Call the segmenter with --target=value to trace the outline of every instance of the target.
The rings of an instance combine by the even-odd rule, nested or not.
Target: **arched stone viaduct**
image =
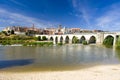
[[[102,44],[105,38],[109,36],[112,36],[114,38],[113,47],[115,45],[116,41],[116,36],[118,35],[120,34],[118,34],[114,32],[115,33],[107,32],[103,32],[99,33],[83,33],[75,34],[71,34],[57,35],[36,35],[36,37],[40,36],[43,37],[41,36],[45,36],[49,39],[47,40],[52,40],[54,44],[59,43],[62,41],[62,43],[67,43],[65,42],[70,43],[72,43],[72,40],[74,36],[78,38],[80,41],[83,37],[89,44],[89,42],[92,37],[95,38],[96,42],[96,44]]]

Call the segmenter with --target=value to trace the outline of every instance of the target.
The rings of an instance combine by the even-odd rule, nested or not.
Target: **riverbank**
[[[96,66],[88,68],[84,68],[79,70],[65,71],[49,71],[41,72],[37,71],[29,72],[14,72],[0,71],[0,80],[120,80],[120,65],[99,65],[101,66]]]

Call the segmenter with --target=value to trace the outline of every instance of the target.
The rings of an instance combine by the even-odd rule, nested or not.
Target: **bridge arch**
[[[86,40],[85,36],[81,36],[80,40],[80,44],[81,43]]]
[[[95,36],[91,36],[89,40],[89,44],[94,43],[96,43],[96,37]]]
[[[66,36],[65,39],[65,43],[68,44],[69,42],[69,36]]]
[[[109,47],[109,46],[113,46],[114,40],[114,36],[110,35],[108,35],[104,38],[103,43],[103,44]]]
[[[39,37],[38,35],[38,41],[41,41],[42,40],[40,35]]]
[[[60,39],[60,43],[63,43],[63,37],[61,35]]]
[[[113,35],[107,35],[107,37],[106,35],[104,39],[108,38],[109,37],[115,38],[114,37]]]
[[[54,39],[51,35],[50,40],[51,41],[55,40]]]

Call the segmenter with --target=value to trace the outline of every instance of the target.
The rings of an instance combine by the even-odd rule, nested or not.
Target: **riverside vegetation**
[[[79,39],[78,38],[74,36],[72,40],[73,45],[74,44],[76,44],[80,43]],[[88,45],[87,41],[86,40],[82,40],[81,44],[82,43],[84,45]]]
[[[47,41],[47,38],[45,36],[41,37],[36,38],[38,37],[36,37],[24,35],[19,35],[11,34],[9,35],[4,32],[0,32],[0,44],[3,45],[13,45],[17,44],[18,45],[19,44],[25,46],[49,46],[53,45],[53,42],[49,41]]]

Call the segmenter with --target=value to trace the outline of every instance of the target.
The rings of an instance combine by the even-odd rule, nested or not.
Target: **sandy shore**
[[[48,71],[42,72],[37,71],[31,72],[10,72],[0,71],[0,80],[120,80],[120,65],[102,65],[100,66],[96,66],[88,68],[85,68],[80,70],[64,71],[49,71],[47,72]]]

